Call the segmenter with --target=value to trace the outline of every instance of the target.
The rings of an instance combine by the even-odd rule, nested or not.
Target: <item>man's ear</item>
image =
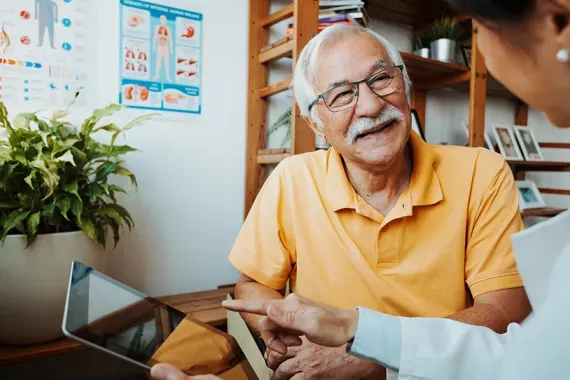
[[[317,137],[318,136],[320,139],[325,140],[326,140],[326,137],[323,130],[314,122],[307,117],[305,116],[303,116],[304,119],[313,131]]]

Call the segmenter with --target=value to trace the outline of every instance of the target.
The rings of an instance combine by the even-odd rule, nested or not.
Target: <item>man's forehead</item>
[[[329,40],[322,47],[317,57],[314,68],[313,85],[323,91],[339,83],[344,83],[359,80],[379,69],[394,65],[385,47],[377,38],[365,33],[363,34],[359,33]]]

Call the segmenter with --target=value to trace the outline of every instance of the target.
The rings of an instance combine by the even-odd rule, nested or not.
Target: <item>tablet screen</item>
[[[80,341],[149,368],[156,363],[163,362],[173,364],[189,375],[215,374],[225,379],[248,380],[257,378],[236,342],[230,335],[198,321],[181,312],[100,273],[91,268],[75,261],[72,270],[64,320],[64,331],[72,337]]]

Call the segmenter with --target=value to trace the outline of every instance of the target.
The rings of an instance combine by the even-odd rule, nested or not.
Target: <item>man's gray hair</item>
[[[315,106],[310,113],[308,108],[311,103],[318,95],[313,87],[314,79],[314,71],[319,54],[322,47],[329,39],[351,34],[367,34],[377,39],[386,50],[390,58],[394,65],[404,65],[403,74],[403,78],[407,94],[409,94],[411,87],[411,82],[402,58],[398,50],[389,42],[383,37],[377,33],[367,28],[342,24],[338,24],[326,28],[309,42],[303,50],[296,65],[293,80],[293,87],[296,99],[302,115],[317,123],[320,127],[320,122],[316,112]]]

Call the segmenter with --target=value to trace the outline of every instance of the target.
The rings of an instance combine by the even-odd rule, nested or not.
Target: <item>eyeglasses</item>
[[[331,88],[318,96],[308,107],[309,112],[322,98],[327,108],[332,112],[339,112],[354,107],[358,101],[359,93],[359,85],[364,82],[374,93],[380,97],[384,97],[393,93],[400,89],[403,85],[403,65],[397,65],[376,72],[364,79],[356,82],[341,84]]]

